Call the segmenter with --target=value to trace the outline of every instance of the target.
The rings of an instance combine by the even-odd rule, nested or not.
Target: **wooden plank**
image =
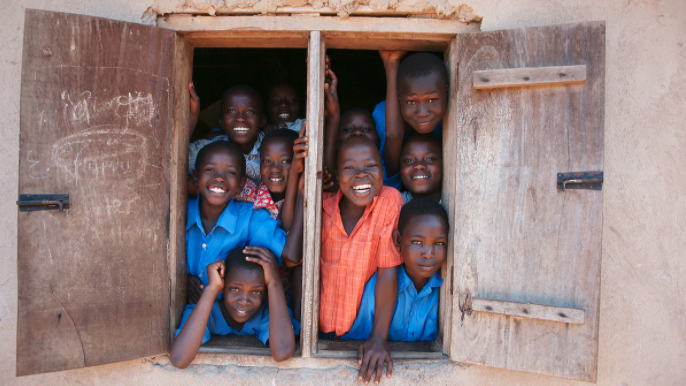
[[[556,189],[556,176],[559,171],[603,170],[605,35],[604,22],[594,22],[513,30],[458,34],[458,116],[455,173],[457,179],[454,211],[455,289],[450,357],[456,361],[594,382],[597,370],[603,191],[581,190],[562,192]],[[518,68],[586,65],[585,84],[553,87],[527,87],[476,91],[472,86],[474,72],[489,68]],[[510,302],[531,303],[585,310],[585,324],[556,323],[482,312],[462,313],[471,298],[492,299]]]
[[[440,345],[437,341],[415,342],[407,342],[389,341],[388,343],[393,359],[437,359],[445,357],[443,353]],[[350,340],[320,340],[316,357],[325,358],[338,358],[342,359],[357,358],[358,352],[358,348],[362,341]]]
[[[397,37],[386,34],[360,33],[332,34],[326,33],[326,43],[328,48],[341,49],[370,50],[397,50],[420,51],[429,51],[440,52],[444,50],[449,42],[446,40],[434,40],[421,38]]]
[[[248,355],[271,357],[271,350],[266,346],[256,337],[252,336],[230,335],[212,335],[210,340],[199,348],[198,353],[204,353]],[[299,342],[296,342],[296,347],[294,351],[293,357],[300,357],[300,347]]]
[[[316,351],[318,331],[319,293],[319,266],[321,239],[322,184],[321,175],[323,167],[324,95],[325,45],[321,33],[313,30],[310,35],[308,54],[307,115],[307,134],[310,139],[308,156],[306,160],[305,175],[305,223],[304,235],[302,321],[301,325],[302,357],[310,357]]]
[[[543,320],[573,324],[584,324],[585,318],[585,314],[584,310],[561,307],[556,307],[538,304],[501,301],[488,299],[471,298],[471,311],[483,312],[497,314],[533,319]]]
[[[415,35],[414,39],[424,39],[432,41],[443,41],[447,43],[457,33],[479,31],[479,23],[465,23],[454,20],[398,18],[368,17],[352,17],[345,20],[335,16],[312,17],[306,16],[240,16],[222,17],[179,15],[170,15],[157,17],[157,26],[178,31],[188,38],[213,38],[233,36],[238,32],[243,33],[260,33],[268,31],[299,31],[307,33],[311,31],[325,31],[329,33],[366,33],[387,34],[386,37],[396,34],[405,35],[410,34]]]
[[[455,257],[454,241],[456,232],[455,205],[456,174],[451,172],[443,173],[442,203],[448,214],[450,228],[447,258],[441,269],[441,276],[445,283],[440,287],[438,335],[437,339],[440,343],[444,354],[449,355],[452,324],[453,288],[454,280],[453,276]],[[450,79],[448,85],[448,103],[443,125],[443,160],[444,170],[456,170],[459,153],[457,149],[457,105],[456,100],[458,84],[457,73],[457,39],[453,38],[450,44],[444,53],[444,58]]]
[[[241,34],[232,37],[210,38],[189,38],[187,42],[198,48],[307,48],[308,44],[308,40],[307,36],[292,36],[268,37],[269,34],[254,34],[250,33],[249,36],[241,36]]]
[[[187,201],[188,157],[190,132],[190,115],[189,106],[190,100],[188,86],[192,79],[193,65],[193,47],[181,36],[176,36],[174,68],[174,104],[172,128],[172,138],[170,190],[170,213],[169,230],[170,244],[169,254],[170,300],[171,305],[169,311],[170,331],[170,342],[173,342],[175,330],[180,324],[187,299],[187,278],[185,233],[187,213]]]
[[[583,84],[586,79],[586,65],[573,65],[571,66],[533,67],[523,68],[514,68],[474,71],[473,76],[473,85],[474,89],[485,89],[545,85]]]
[[[27,9],[25,17],[20,118],[19,194],[64,193],[70,195],[70,210],[63,212],[23,212],[18,214],[18,257],[17,375],[52,372],[168,353],[170,330],[170,282],[168,262],[170,198],[169,185],[172,141],[175,35],[173,31],[93,17]]]

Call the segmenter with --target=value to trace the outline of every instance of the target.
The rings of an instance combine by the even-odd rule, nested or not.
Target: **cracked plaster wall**
[[[686,385],[686,260],[682,257],[686,238],[686,130],[686,4],[681,0],[611,0],[600,2],[592,0],[474,0],[469,3],[475,14],[483,16],[482,30],[491,30],[604,19],[607,23],[605,156],[603,248],[598,384],[603,386],[656,385]],[[71,371],[18,378],[14,378],[17,316],[16,234],[20,75],[23,32],[23,10],[28,7],[98,16],[134,22],[155,22],[142,16],[151,6],[150,1],[120,0],[33,0],[5,2],[0,47],[0,130],[3,140],[0,144],[0,251],[0,313],[0,385],[44,384],[49,385],[120,385],[157,384],[180,385],[215,383],[260,385],[289,384],[353,384],[357,366],[351,361],[310,361],[306,369],[291,369],[287,363],[276,368],[271,361],[258,358],[241,359],[240,365],[194,365],[183,371],[170,366],[166,357],[132,361]],[[476,366],[460,366],[444,361],[397,363],[392,382],[381,381],[389,385],[583,385],[587,384],[548,377]],[[435,8],[449,9],[455,3],[427,0]],[[283,0],[292,6],[308,0]]]

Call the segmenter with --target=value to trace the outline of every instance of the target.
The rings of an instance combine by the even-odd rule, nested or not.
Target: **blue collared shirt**
[[[431,341],[436,339],[439,297],[439,288],[444,282],[436,272],[418,294],[413,282],[406,273],[402,264],[398,270],[399,288],[398,295],[393,316],[389,330],[388,341]],[[375,309],[375,293],[378,274],[375,274],[365,286],[357,317],[350,331],[341,337],[341,339],[360,340],[367,340],[371,333],[373,325]]]
[[[375,108],[372,114],[375,121],[376,129],[380,144],[380,148],[379,151],[383,163],[384,160],[384,149],[386,137],[386,121],[385,112],[386,102],[382,100]],[[384,169],[384,178],[383,185],[400,189],[402,182],[398,173],[390,177],[386,175],[385,166]],[[433,135],[440,139],[442,138],[442,121],[437,124],[437,125],[432,132]]]
[[[269,338],[269,312],[268,303],[265,301],[257,312],[245,323],[240,331],[229,326],[222,313],[219,304],[220,299],[214,302],[202,340],[202,345],[210,340],[211,334],[218,335],[226,335],[230,334],[237,335],[251,335],[257,337],[262,343],[266,345]],[[175,333],[175,337],[179,334],[186,321],[190,316],[192,311],[195,307],[194,303],[193,305],[186,305],[181,324]],[[300,325],[293,317],[289,308],[289,314],[294,330],[294,334],[298,335],[300,331]]]
[[[199,199],[188,200],[188,218],[186,230],[187,262],[187,272],[200,278],[206,287],[208,283],[206,267],[218,259],[224,259],[232,249],[254,246],[265,247],[275,254],[278,264],[282,265],[281,254],[286,242],[286,232],[280,228],[280,222],[271,218],[265,209],[253,210],[253,204],[231,200],[221,215],[212,231],[206,234],[202,225],[199,208]]]

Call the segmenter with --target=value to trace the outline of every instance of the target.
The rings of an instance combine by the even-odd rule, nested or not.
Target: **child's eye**
[[[254,114],[255,112],[254,110],[250,109],[246,111],[248,112],[246,113],[250,114]]]
[[[208,167],[203,170],[206,172],[214,172],[214,170],[215,169],[211,168]]]
[[[227,112],[229,114],[234,114],[237,112],[233,109],[228,109]]]
[[[407,158],[402,161],[405,163],[413,163],[414,161],[415,160],[411,158]]]
[[[289,99],[288,102],[292,104],[299,102],[296,100],[298,99]]]
[[[439,246],[443,246],[447,243],[443,242],[436,242],[435,245]]]
[[[418,240],[412,240],[411,243],[415,245],[422,245],[422,242]]]
[[[371,168],[376,168],[377,166],[377,164],[373,163],[371,164],[370,164],[366,167]]]
[[[258,296],[259,296],[263,293],[262,292],[261,290],[255,290],[254,292],[253,290],[253,295]]]
[[[291,164],[292,160],[293,159],[285,159],[281,162],[284,164]]]
[[[405,102],[408,105],[415,105],[416,103],[416,102],[412,100],[409,100]]]
[[[266,159],[263,159],[262,162],[262,164],[266,164],[270,163],[270,160]]]
[[[230,286],[229,291],[235,293],[239,292],[238,288],[236,287],[231,287]]]
[[[270,99],[270,104],[274,105],[278,105],[279,101],[276,99],[272,99],[271,101]]]
[[[431,98],[430,100],[429,98],[429,103],[434,103],[438,101],[438,98]]]
[[[346,170],[351,170],[354,168],[351,166],[344,166],[343,169]]]
[[[437,160],[437,158],[435,157],[430,156],[432,157],[427,157],[426,160],[429,161],[433,161]]]

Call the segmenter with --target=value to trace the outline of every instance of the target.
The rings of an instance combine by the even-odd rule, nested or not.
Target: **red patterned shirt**
[[[275,203],[265,183],[261,183],[258,188],[256,183],[250,179],[247,179],[245,186],[241,192],[233,198],[237,201],[248,202],[253,203],[253,209],[267,209],[272,219],[280,219],[280,212],[284,202],[283,199]]]

